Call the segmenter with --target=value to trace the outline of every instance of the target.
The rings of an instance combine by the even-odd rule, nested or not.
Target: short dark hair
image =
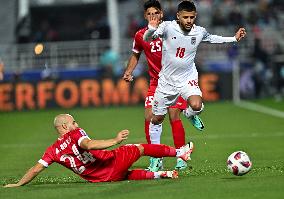
[[[183,11],[187,11],[189,12],[196,11],[196,8],[193,2],[189,1],[181,1],[183,2],[179,3],[178,8],[178,12]]]
[[[157,9],[161,10],[161,5],[159,1],[155,0],[149,0],[145,2],[144,5],[144,11],[145,11],[149,8],[153,7]]]

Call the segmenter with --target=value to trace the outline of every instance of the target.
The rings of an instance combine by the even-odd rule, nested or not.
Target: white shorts
[[[176,103],[176,101],[180,95],[183,99],[187,100],[190,96],[197,95],[202,97],[202,93],[198,85],[198,75],[196,75],[193,79],[188,82],[184,84],[184,86],[180,88],[169,84],[159,79],[158,86],[155,92],[152,107],[152,111],[154,115],[165,115],[167,112],[167,108],[172,105]]]

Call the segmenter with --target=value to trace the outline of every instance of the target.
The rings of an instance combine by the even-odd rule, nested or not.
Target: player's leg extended
[[[152,106],[155,92],[158,85],[158,80],[151,77],[149,87],[145,101],[145,133],[147,141],[147,143],[151,143],[160,144],[160,139],[162,131],[162,125],[160,125],[155,128],[157,130],[153,132],[152,133],[150,137],[150,123],[153,115],[152,112]],[[162,158],[158,158],[150,157],[150,164],[148,168],[145,170],[153,171],[157,171],[163,168],[163,162],[162,164],[163,159]]]
[[[139,149],[141,157],[142,156],[163,157],[176,157],[180,158],[184,161],[186,162],[186,161],[190,160],[190,156],[192,152],[194,147],[192,142],[191,142],[178,149],[165,145],[157,144],[144,144],[134,145]],[[127,175],[126,179],[131,180],[141,180],[150,179],[169,178],[177,178],[178,176],[178,172],[174,170],[172,171],[156,171],[154,172],[142,170],[134,170],[132,171],[128,171],[128,175]]]
[[[187,84],[186,83],[180,91],[180,93],[182,98],[187,100],[188,104],[188,108],[185,110],[183,112],[186,118],[192,123],[194,127],[201,131],[204,130],[204,125],[202,121],[197,115],[201,113],[204,107],[203,103],[202,102],[202,93],[198,84],[198,75],[197,71],[196,71],[191,74],[190,79]]]
[[[152,112],[152,106],[155,92],[158,84],[158,80],[151,78],[150,81],[149,87],[147,93],[147,95],[145,99],[145,106],[144,104],[145,111],[144,115],[145,119],[144,125],[145,129],[145,134],[148,145],[149,144],[151,143],[149,129],[150,123],[153,115]],[[160,143],[160,139],[157,135],[157,142]]]
[[[170,122],[171,124],[172,132],[175,148],[177,148],[177,149],[185,145],[185,131],[182,122],[180,118],[180,114],[182,110],[178,108],[174,108],[174,106],[168,109]],[[175,169],[180,170],[187,168],[187,163],[180,158],[177,158],[177,163],[175,167]]]
[[[138,170],[132,170],[128,172],[127,179],[130,180],[140,180],[153,179],[170,178],[178,178],[178,172],[174,170],[172,171],[160,171],[154,172],[142,170],[136,169]]]
[[[145,103],[145,121],[144,125],[145,129],[145,133],[146,139],[148,144],[152,144],[151,143],[149,131],[150,122],[152,117],[152,106],[148,104],[149,108],[147,107],[146,109],[146,101]],[[162,162],[162,158],[158,158],[150,157],[149,161],[150,161],[149,165],[146,169],[146,170],[151,171],[156,171],[162,169],[163,165]],[[157,137],[158,141],[156,142],[160,143],[160,137]]]
[[[161,144],[142,144],[136,145],[140,152],[141,156],[164,157],[176,157],[181,158],[185,161],[187,161],[191,159],[190,156],[193,151],[194,147],[193,143],[191,142],[189,142],[189,143],[183,146],[178,149],[176,149],[173,147]]]
[[[152,111],[153,115],[149,128],[151,143],[154,144],[159,144],[160,142],[160,138],[162,131],[162,123],[164,119],[167,112],[169,106],[173,104],[176,100],[178,96],[178,91],[177,93],[176,88],[171,85],[167,84],[166,82],[160,81],[159,81],[155,92],[153,101],[152,106]],[[158,171],[156,170],[151,170],[154,171]]]
[[[183,113],[187,119],[189,119],[192,124],[199,130],[201,131],[204,130],[204,125],[201,119],[198,115],[203,111],[204,107],[201,96],[198,95],[188,96],[188,103],[189,105],[187,109],[183,111]]]
[[[162,131],[162,121],[164,120],[164,116],[157,116],[153,115],[152,120],[150,123],[149,127],[150,141],[153,144],[160,144],[160,139]],[[161,157],[152,157],[152,155],[150,159],[150,163],[149,167],[146,170],[155,172],[156,171],[163,169],[163,158]]]
[[[166,91],[163,91],[163,88],[160,88],[164,86],[162,86],[159,84],[156,90],[152,104],[152,115],[153,113],[149,127],[150,139],[152,144],[160,144],[160,138],[162,131],[162,123],[168,110],[169,104],[170,104],[176,99],[174,95],[173,98],[171,95],[167,96],[166,95]],[[168,98],[168,97],[172,97],[171,100],[173,101],[169,101]]]
[[[145,132],[147,143],[150,144],[151,142],[149,130],[150,126],[150,122],[153,115],[152,112],[152,107],[153,97],[156,87],[154,83],[152,83],[154,82],[150,83],[150,87],[145,101]],[[163,168],[163,160],[162,158],[158,158],[150,157],[150,163],[146,170],[151,171],[157,171]],[[156,132],[155,130],[155,134],[152,134],[152,137],[153,143],[160,144],[160,138],[162,130],[162,126],[161,124]]]

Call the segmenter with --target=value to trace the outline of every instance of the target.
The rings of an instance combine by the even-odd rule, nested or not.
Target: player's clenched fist
[[[134,81],[133,80],[133,76],[129,73],[125,72],[123,76],[123,79],[128,82]]]
[[[239,41],[246,36],[246,32],[245,28],[241,28],[236,32],[235,37],[237,41]]]

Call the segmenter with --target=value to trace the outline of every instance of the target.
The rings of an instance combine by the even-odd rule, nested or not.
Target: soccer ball
[[[227,160],[227,166],[228,168],[234,175],[241,176],[247,173],[251,170],[252,164],[252,163],[249,158],[249,157],[245,152],[241,151],[236,151],[229,156]]]

